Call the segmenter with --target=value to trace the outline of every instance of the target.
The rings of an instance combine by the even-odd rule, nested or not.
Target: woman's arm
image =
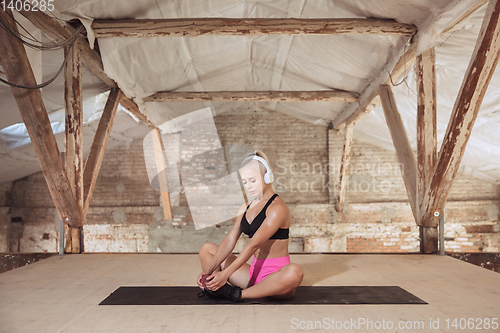
[[[259,247],[254,244],[249,243],[245,247],[237,257],[229,266],[225,268],[222,272],[226,273],[227,280],[237,269],[238,269],[245,263],[247,262],[250,257],[254,254]]]
[[[230,231],[223,241],[219,245],[217,250],[208,267],[207,271],[203,272],[203,273],[208,275],[214,273],[220,265],[231,253],[235,246],[242,232],[240,228],[241,219],[247,205],[243,204],[239,209],[237,218],[235,223]]]
[[[266,218],[253,236],[250,242],[230,265],[223,270],[226,274],[227,277],[231,276],[234,272],[242,266],[256,251],[264,243],[277,231],[286,219],[289,213],[286,205],[273,205],[268,208],[266,214]]]
[[[235,243],[232,243],[229,239],[229,234],[220,244],[207,269],[207,271],[202,272],[207,275],[208,275],[212,274],[229,255],[235,247]]]

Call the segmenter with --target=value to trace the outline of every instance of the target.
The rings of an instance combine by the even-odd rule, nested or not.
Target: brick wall
[[[328,161],[328,128],[311,124],[305,122],[280,113],[251,107],[242,107],[235,112],[222,114],[216,117],[215,121],[220,138],[223,145],[247,145],[263,151],[270,160],[275,174],[276,192],[281,195],[287,203],[328,203],[328,191],[323,189],[323,185],[329,181],[325,170],[319,170],[319,165],[326,166]],[[316,164],[316,170],[311,169]]]
[[[277,192],[288,204],[292,219],[289,252],[419,252],[418,229],[413,219],[395,153],[357,140],[353,141],[349,182],[345,211],[337,214],[332,204],[343,145],[343,134],[250,104],[214,117],[221,145],[244,145],[263,150],[269,158],[275,174]],[[106,152],[84,228],[85,251],[90,252],[196,252],[205,241],[220,243],[232,226],[234,219],[209,227],[196,230],[186,197],[178,185],[171,188],[172,220],[164,220],[159,192],[153,189],[156,180],[148,178],[141,139]],[[42,174],[38,173],[0,187],[0,251],[10,246],[22,252],[56,252],[59,220]],[[499,207],[499,186],[460,173],[452,187],[445,213],[445,250],[452,252],[500,252]],[[171,185],[182,174],[182,185],[194,184],[223,176],[226,171],[222,152],[215,150],[215,139],[209,138],[202,144],[183,141],[176,133],[165,136],[166,155],[169,160],[177,156],[183,159],[179,169],[169,169],[168,179]],[[233,251],[240,252],[250,239],[243,234]],[[10,223],[11,217],[22,217],[22,223]]]

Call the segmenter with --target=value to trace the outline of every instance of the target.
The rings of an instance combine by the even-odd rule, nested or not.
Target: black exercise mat
[[[291,299],[279,300],[267,297],[256,299],[245,299],[237,303],[226,300],[211,299],[206,295],[197,297],[201,291],[200,287],[180,286],[121,286],[98,305],[202,305],[225,304],[236,304],[240,305],[251,304],[362,304],[429,304],[398,286],[299,286],[296,290],[295,294]]]

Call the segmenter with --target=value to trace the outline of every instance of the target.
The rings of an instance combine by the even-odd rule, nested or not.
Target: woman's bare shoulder
[[[286,203],[280,195],[277,195],[274,201],[273,199],[273,202],[279,203],[284,205],[288,205]]]
[[[284,200],[279,196],[277,196],[269,206],[268,209],[277,213],[284,213],[289,214],[289,211],[288,206]]]

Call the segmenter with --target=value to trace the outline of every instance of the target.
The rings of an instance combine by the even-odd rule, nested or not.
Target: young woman
[[[209,242],[204,243],[199,252],[202,269],[202,273],[198,276],[198,285],[203,291],[199,296],[206,294],[210,297],[229,299],[236,302],[248,298],[258,298],[268,296],[275,298],[290,298],[295,294],[295,290],[303,280],[303,271],[297,263],[291,263],[288,251],[289,238],[290,216],[286,203],[273,191],[273,177],[268,158],[260,149],[254,153],[249,154],[242,164],[240,171],[242,181],[247,191],[255,197],[248,205],[244,204],[240,207],[236,222],[227,236],[219,245]],[[231,253],[242,232],[250,236],[250,241],[237,257]],[[251,265],[246,263],[253,254],[254,258]]]

